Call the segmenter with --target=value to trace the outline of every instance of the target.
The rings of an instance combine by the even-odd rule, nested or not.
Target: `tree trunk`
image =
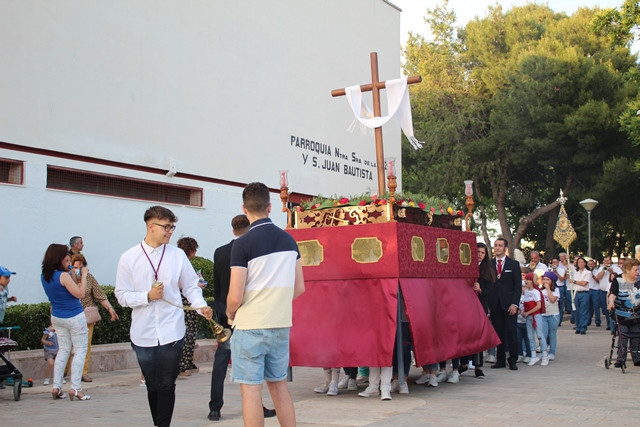
[[[515,234],[514,241],[516,245],[515,247],[519,247],[520,241],[524,235],[527,227],[534,221],[541,216],[551,211],[561,204],[557,200],[547,205],[538,208],[533,211],[528,215],[521,218],[517,229]]]
[[[556,257],[556,245],[554,239],[554,233],[559,213],[559,207],[551,211],[549,215],[547,227],[546,246],[547,251],[548,255],[547,258],[552,259]]]

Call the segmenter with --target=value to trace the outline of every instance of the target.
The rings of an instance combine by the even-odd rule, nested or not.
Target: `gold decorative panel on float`
[[[417,261],[424,262],[425,258],[425,250],[424,241],[421,237],[417,236],[412,236],[411,241],[411,252],[413,261]]]
[[[459,247],[459,251],[460,261],[462,265],[470,265],[472,260],[471,253],[471,249],[469,244],[467,243],[461,243]]]
[[[309,240],[305,241],[301,241],[297,242],[303,266],[317,266],[321,264],[324,260],[324,249],[322,244],[317,240]]]
[[[438,238],[436,241],[436,257],[440,263],[449,263],[449,244],[446,238]]]
[[[359,263],[375,263],[379,261],[383,254],[382,249],[382,243],[377,237],[369,237],[365,238],[355,238],[351,246],[351,254],[353,260]]]

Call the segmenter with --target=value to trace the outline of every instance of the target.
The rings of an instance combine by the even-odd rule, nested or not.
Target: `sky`
[[[403,45],[407,41],[409,31],[427,36],[427,28],[423,18],[426,14],[426,9],[432,9],[438,4],[442,4],[443,0],[388,0],[402,10],[401,17],[401,35],[400,39]],[[535,1],[527,0],[449,0],[449,8],[455,10],[457,21],[457,26],[464,26],[469,21],[476,17],[486,17],[489,6],[500,4],[505,11],[515,6],[521,6]],[[589,7],[612,8],[621,6],[625,0],[553,0],[545,1],[541,0],[534,3],[547,4],[553,10],[557,12],[562,11],[570,15],[580,7]]]

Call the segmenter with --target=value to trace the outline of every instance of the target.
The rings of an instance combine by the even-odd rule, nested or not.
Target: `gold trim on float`
[[[317,240],[309,240],[305,241],[301,241],[297,242],[303,266],[317,266],[321,264],[324,260],[324,249],[322,244]]]
[[[437,258],[440,263],[448,263],[449,259],[449,246],[447,238],[438,238],[436,241],[436,254]]]
[[[413,261],[417,261],[424,262],[425,258],[425,248],[424,241],[421,237],[417,236],[412,236],[411,243],[411,252]]]
[[[382,249],[382,243],[377,237],[370,237],[366,238],[355,238],[351,246],[351,251],[352,259],[359,263],[374,263],[379,261],[383,254]]]
[[[461,243],[459,249],[459,251],[460,261],[462,265],[470,265],[472,257],[471,256],[471,249],[469,243]]]

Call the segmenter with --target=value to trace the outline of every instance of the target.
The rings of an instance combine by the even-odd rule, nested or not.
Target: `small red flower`
[[[418,205],[419,208],[423,210],[427,207],[426,206],[423,202],[419,202]]]
[[[463,211],[462,210],[458,210],[458,212],[457,212],[459,217],[463,217],[464,215]]]
[[[349,199],[345,197],[344,197],[340,199],[339,203],[342,204],[347,204],[349,201]]]
[[[430,210],[432,213],[435,213],[436,210],[435,207],[431,207]]]
[[[366,200],[362,200],[359,202],[359,206],[363,206],[367,204]]]

